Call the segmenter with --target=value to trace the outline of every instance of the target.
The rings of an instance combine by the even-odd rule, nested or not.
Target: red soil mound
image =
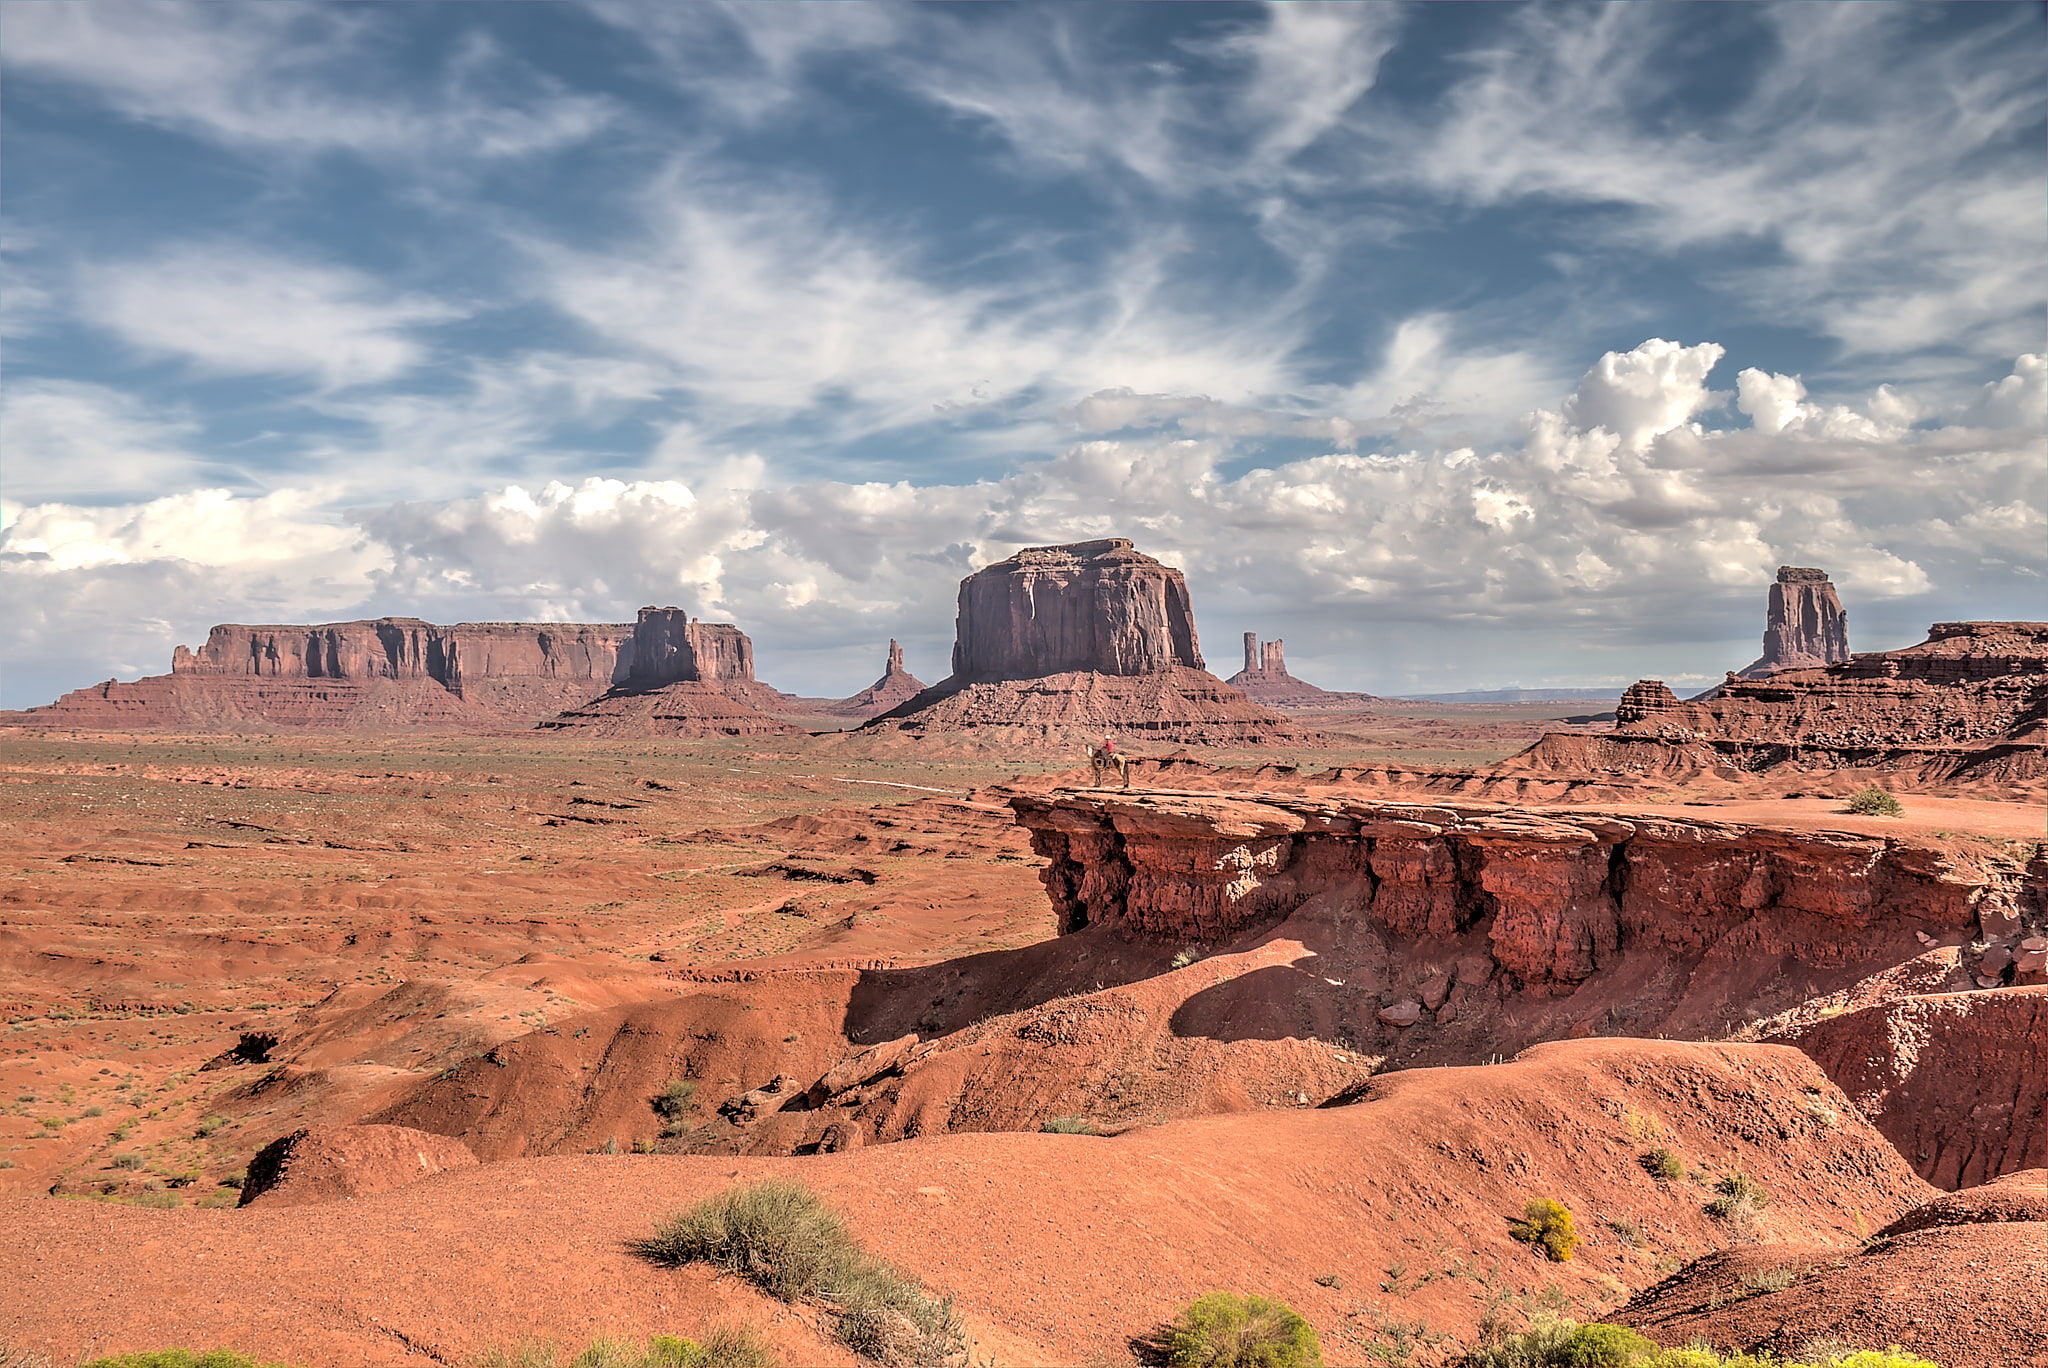
[[[1666,1345],[1680,1346],[1699,1336],[1718,1346],[1791,1357],[1816,1342],[1867,1348],[1897,1345],[1949,1368],[2037,1368],[2048,1363],[2048,1306],[2040,1292],[2048,1283],[2048,1224],[2021,1222],[1942,1226],[1914,1231],[1864,1247],[1821,1244],[1766,1244],[1709,1255],[1640,1295],[1607,1319],[1630,1325]]]
[[[2033,1169],[2014,1172],[1975,1187],[1949,1193],[1913,1209],[1878,1232],[1880,1238],[1939,1227],[1994,1222],[2048,1222],[2048,1170]]]
[[[1049,1364],[1107,1359],[1195,1295],[1223,1286],[1280,1297],[1310,1316],[1335,1362],[1385,1355],[1394,1324],[1466,1338],[1489,1306],[1535,1305],[1545,1292],[1590,1318],[1650,1278],[1666,1253],[1723,1244],[1724,1228],[1704,1211],[1705,1189],[1651,1178],[1636,1161],[1652,1134],[1713,1174],[1742,1170],[1775,1194],[1761,1220],[1767,1237],[1806,1243],[1847,1239],[1851,1209],[1881,1223],[1925,1199],[1929,1191],[1867,1125],[1815,1121],[1801,1100],[1830,1085],[1796,1050],[1587,1040],[1546,1045],[1507,1065],[1409,1072],[1376,1080],[1359,1105],[1179,1122],[1108,1139],[1077,1135],[951,1135],[810,1158],[586,1156],[490,1163],[337,1205],[181,1214],[22,1199],[1,1202],[0,1278],[20,1295],[0,1309],[0,1336],[61,1358],[167,1342],[231,1342],[257,1355],[324,1364],[457,1362],[496,1337],[698,1330],[716,1313],[766,1324],[791,1363],[844,1363],[793,1314],[772,1310],[735,1282],[636,1264],[623,1249],[665,1212],[737,1181],[784,1174],[816,1187],[875,1250],[961,1300],[979,1360]],[[1551,1264],[1509,1236],[1509,1223],[1533,1197],[1556,1198],[1577,1213],[1585,1244],[1569,1264]],[[149,1286],[149,1298],[108,1298],[108,1287]]]
[[[305,1128],[279,1138],[259,1152],[249,1165],[240,1205],[299,1206],[342,1200],[384,1191],[451,1169],[476,1166],[478,1159],[458,1139],[393,1126],[354,1125]]]
[[[1774,1035],[1804,1050],[1820,1063],[1928,1181],[1945,1188],[1970,1187],[2002,1174],[2048,1165],[2048,1080],[2041,1063],[2048,1055],[2048,986],[1905,997]]]

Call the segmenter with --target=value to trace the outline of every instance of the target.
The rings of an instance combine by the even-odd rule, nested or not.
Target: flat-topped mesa
[[[486,729],[526,724],[607,688],[630,669],[633,629],[626,624],[470,623],[442,626],[406,616],[323,624],[220,624],[197,651],[176,647],[170,674],[125,683],[114,681],[69,693],[51,705],[0,716],[0,724],[35,726],[226,728],[308,727],[349,730],[421,726]]]
[[[755,679],[752,641],[734,624],[705,624],[676,607],[643,607],[634,630],[631,669],[624,680],[604,694],[537,723],[536,728],[610,738],[743,736],[799,733],[801,729],[775,714],[786,710],[790,699]]]
[[[1028,548],[961,581],[952,675],[868,722],[862,730],[923,734],[1001,729],[1066,742],[1113,732],[1202,745],[1317,744],[1321,739],[1247,698],[1203,669],[1188,589],[1182,572],[1134,550],[1129,539],[1110,538],[1059,546]]]
[[[1164,673],[1176,667],[1203,669],[1188,590],[1181,572],[1135,550],[1128,539],[1112,538],[1060,546],[1028,548],[970,575],[961,584],[952,678],[962,681],[1019,680],[1077,671],[1120,676]]]
[[[753,649],[750,639],[734,624],[704,624],[678,607],[642,607],[633,635],[632,667],[625,682],[627,687],[646,690],[681,681],[754,681]]]
[[[1781,566],[1771,587],[1762,656],[1737,673],[1742,678],[1761,677],[1781,670],[1817,668],[1848,661],[1852,657],[1848,645],[1845,611],[1826,571],[1814,568]]]
[[[1292,676],[1285,662],[1284,641],[1276,639],[1261,643],[1256,633],[1247,631],[1244,635],[1244,668],[1225,682],[1262,705],[1289,711],[1304,711],[1359,708],[1381,701],[1372,694],[1328,691]]]
[[[1899,650],[1858,654],[1841,663],[1748,679],[1732,676],[1711,695],[1682,701],[1657,680],[1638,681],[1625,692],[1616,709],[1616,731],[1610,736],[1551,735],[1495,768],[1495,776],[1547,774],[1671,780],[1692,776],[1734,779],[1775,770],[1869,769],[1890,786],[2017,785],[2014,796],[2048,779],[2048,622],[1935,623],[1926,641]]]

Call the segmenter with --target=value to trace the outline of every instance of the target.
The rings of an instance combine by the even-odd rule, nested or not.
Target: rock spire
[[[1816,668],[1848,661],[1852,657],[1848,647],[1845,611],[1826,571],[1814,568],[1781,566],[1770,589],[1767,624],[1763,639],[1763,654],[1737,674],[1743,678],[1756,678],[1781,670]]]

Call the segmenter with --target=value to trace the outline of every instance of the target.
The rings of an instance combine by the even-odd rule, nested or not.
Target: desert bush
[[[1052,1117],[1041,1124],[1040,1133],[1047,1133],[1092,1135],[1096,1133],[1094,1125],[1088,1118],[1074,1116]]]
[[[1595,1322],[1578,1325],[1555,1349],[1550,1362],[1560,1368],[1626,1368],[1657,1352],[1658,1346],[1634,1330],[1611,1324]]]
[[[1742,1285],[1757,1292],[1773,1292],[1782,1291],[1790,1287],[1808,1270],[1789,1267],[1776,1267],[1767,1269],[1755,1270],[1741,1278]]]
[[[549,1340],[526,1340],[510,1347],[498,1346],[468,1360],[467,1368],[777,1368],[776,1362],[757,1332],[748,1327],[715,1326],[701,1341],[670,1335],[657,1335],[645,1342],[604,1338],[593,1341],[579,1351],[571,1352]]]
[[[950,1299],[930,1297],[916,1282],[886,1262],[863,1251],[838,1214],[806,1186],[773,1178],[727,1190],[662,1220],[653,1236],[632,1245],[641,1256],[670,1266],[703,1261],[751,1281],[775,1297],[791,1302],[809,1299],[827,1302],[838,1312],[838,1337],[858,1352],[889,1365],[939,1364],[957,1357],[964,1347],[964,1332]]]
[[[85,1363],[82,1368],[287,1368],[287,1365],[259,1362],[251,1357],[226,1348],[197,1351],[181,1348],[171,1348],[162,1350],[101,1357]]]
[[[1571,1212],[1562,1204],[1552,1199],[1533,1199],[1525,1206],[1523,1218],[1512,1223],[1510,1233],[1514,1238],[1523,1242],[1541,1246],[1548,1258],[1557,1262],[1570,1261],[1580,1241]]]
[[[1770,1201],[1769,1192],[1759,1183],[1738,1171],[1722,1178],[1715,1186],[1716,1195],[1706,1208],[1709,1214],[1727,1224],[1732,1234],[1741,1239],[1751,1238],[1755,1233],[1757,1217]]]
[[[113,1157],[111,1163],[116,1168],[126,1170],[134,1170],[143,1167],[145,1161],[143,1155],[132,1153],[123,1153]]]
[[[159,1189],[152,1191],[145,1191],[133,1200],[133,1204],[141,1207],[157,1209],[174,1209],[184,1206],[183,1199],[174,1192]],[[182,1368],[182,1365],[168,1364],[163,1368]],[[200,1368],[214,1368],[214,1364],[200,1365]],[[139,1365],[138,1368],[154,1368],[154,1365]],[[127,1364],[121,1368],[128,1368]]]
[[[1624,1216],[1606,1216],[1605,1222],[1625,1244],[1632,1248],[1643,1248],[1647,1243],[1647,1239],[1640,1225],[1632,1219]]]
[[[18,1349],[12,1348],[4,1341],[0,1341],[0,1368],[54,1368],[52,1360],[38,1352],[24,1348]]]
[[[1903,807],[1898,799],[1884,790],[1873,785],[1857,792],[1846,800],[1847,811],[1861,815],[1881,815],[1895,817],[1903,815]]]
[[[650,1104],[655,1112],[665,1119],[673,1121],[683,1118],[692,1107],[698,1087],[697,1082],[689,1079],[675,1079],[668,1082],[662,1091],[650,1099]]]
[[[1155,1332],[1153,1343],[1168,1364],[1193,1368],[1321,1368],[1320,1344],[1310,1323],[1284,1304],[1261,1297],[1220,1291],[1207,1294],[1182,1309],[1175,1318]]]
[[[1666,1147],[1657,1147],[1643,1153],[1638,1160],[1641,1167],[1652,1176],[1664,1180],[1678,1180],[1685,1176],[1685,1168],[1682,1158],[1674,1151]]]

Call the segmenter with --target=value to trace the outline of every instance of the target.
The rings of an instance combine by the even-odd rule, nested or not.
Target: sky
[[[2048,185],[2044,185],[2044,9],[2035,3],[1792,4],[560,3],[42,3],[0,4],[0,273],[7,369],[0,391],[0,705],[26,707],[100,680],[159,673],[214,622],[630,620],[641,605],[676,605],[749,631],[763,679],[802,694],[846,696],[877,676],[891,636],[927,683],[947,674],[958,579],[1023,547],[1118,535],[1187,573],[1210,666],[1233,673],[1242,631],[1286,639],[1290,668],[1323,687],[1381,692],[1708,683],[1755,657],[1775,566],[1822,566],[1840,586],[1855,650],[1909,645],[1934,620],[2042,617]]]

